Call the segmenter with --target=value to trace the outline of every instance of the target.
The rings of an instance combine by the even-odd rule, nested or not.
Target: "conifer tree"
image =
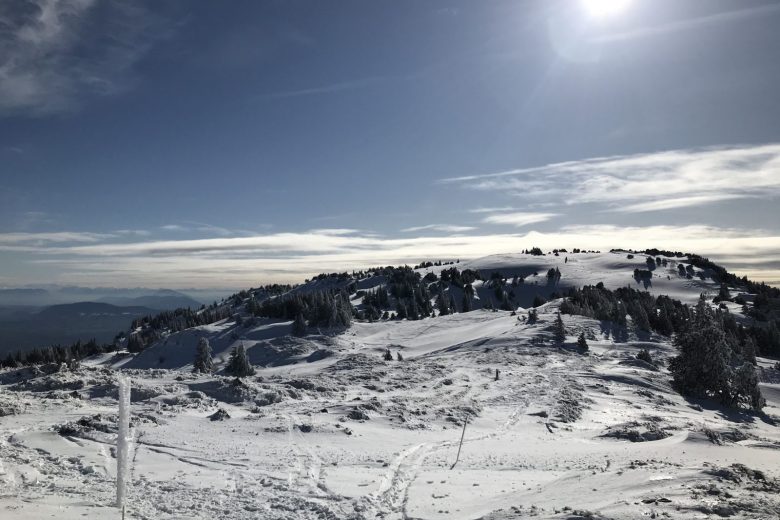
[[[751,337],[746,337],[742,345],[742,355],[746,361],[755,365],[756,363],[756,345],[754,339]]]
[[[204,337],[201,337],[198,342],[195,359],[193,366],[193,372],[198,373],[210,373],[214,370],[212,355],[212,351],[208,339]]]
[[[440,291],[437,297],[436,304],[439,311],[439,315],[444,316],[442,315],[447,315],[450,313],[448,305],[443,293],[440,288]]]
[[[464,289],[463,293],[462,306],[462,312],[470,312],[472,309],[472,305],[471,298],[468,291]]]
[[[419,320],[420,316],[419,309],[417,304],[416,299],[413,295],[410,299],[410,303],[408,309],[408,319],[413,320]]]
[[[734,380],[734,393],[737,404],[743,404],[753,410],[759,411],[765,406],[766,401],[760,393],[758,378],[754,365],[748,362],[746,362],[735,371]]]
[[[501,297],[501,307],[500,305],[501,310],[510,311],[514,310],[513,306],[512,305],[509,300],[508,294],[504,291],[503,290]]]
[[[733,404],[733,393],[730,383],[730,371],[729,362],[731,351],[723,331],[715,326],[710,310],[701,304],[697,306],[697,312],[693,324],[685,330],[675,336],[674,342],[680,351],[680,355],[672,360],[670,367],[675,385],[681,393],[698,397],[712,397],[728,405]]]
[[[137,334],[131,334],[128,339],[127,348],[128,352],[135,353],[141,352],[144,347],[143,343]]]
[[[579,348],[586,351],[589,350],[589,346],[586,339],[584,331],[582,331],[579,336],[577,342],[577,344]]]
[[[399,320],[406,319],[407,317],[407,309],[405,304],[399,299],[397,303],[396,311],[396,315]]]
[[[226,368],[227,372],[238,377],[243,377],[253,375],[255,371],[248,359],[244,345],[241,343],[231,351],[230,359]]]
[[[635,311],[632,315],[634,319],[634,323],[637,328],[643,330],[647,331],[651,330],[649,319],[647,313],[641,305],[637,304],[635,310]]]
[[[556,319],[553,326],[553,332],[555,341],[562,344],[565,340],[566,335],[565,326],[560,312],[558,312]]]
[[[298,313],[292,325],[292,333],[294,336],[301,337],[305,336],[307,332],[307,326],[306,321],[302,313]]]

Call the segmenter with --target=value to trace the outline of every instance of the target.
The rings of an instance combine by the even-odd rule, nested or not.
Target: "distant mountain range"
[[[178,308],[201,308],[201,302],[181,292],[165,289],[96,289],[80,287],[60,287],[0,289],[0,355],[20,349],[24,350],[56,344],[68,344],[79,340],[86,341],[93,338],[99,342],[111,342],[118,332],[127,330],[133,319],[140,317]]]
[[[169,310],[179,308],[189,308],[196,309],[200,307],[201,303],[186,295],[175,291],[170,291],[162,290],[155,294],[132,297],[112,296],[100,298],[98,302],[108,303],[112,305],[127,307],[137,306],[146,307],[159,310]]]
[[[197,298],[185,293],[168,289],[120,288],[95,288],[72,286],[47,286],[45,287],[13,288],[0,289],[0,306],[25,306],[42,307],[51,305],[84,302],[103,302],[118,305],[139,305],[161,310],[183,307],[197,308],[203,303],[228,294],[233,291],[211,291],[193,290],[188,292],[197,294]]]
[[[11,351],[22,350],[58,344],[69,344],[78,340],[86,341],[93,338],[100,343],[111,342],[118,332],[126,330],[135,318],[160,312],[156,309],[140,306],[119,306],[98,302],[80,302],[78,303],[54,305],[35,312],[21,310],[17,308],[12,310],[6,309],[0,324],[0,354],[4,355]]]

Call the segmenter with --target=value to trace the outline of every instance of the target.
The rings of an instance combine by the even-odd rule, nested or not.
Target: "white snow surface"
[[[666,363],[676,353],[667,338],[643,333],[613,334],[608,324],[582,317],[563,315],[569,338],[563,347],[555,346],[550,328],[560,305],[557,300],[539,308],[539,321],[532,325],[505,311],[480,310],[420,320],[356,323],[341,335],[322,330],[304,338],[289,337],[290,323],[259,319],[249,326],[229,320],[169,335],[139,355],[101,356],[73,370],[52,367],[0,371],[0,519],[121,518],[115,505],[117,369],[132,379],[132,416],[135,435],[126,513],[128,519],[320,519],[691,518],[779,518],[780,506],[780,373],[770,360],[759,359],[763,393],[768,402],[763,414],[723,409],[711,402],[686,400],[672,389]],[[561,286],[602,283],[611,288],[635,284],[633,268],[644,268],[644,255],[606,254],[556,256],[500,255],[455,266],[527,276],[524,286],[535,292],[532,273],[538,272],[538,284],[547,284],[546,270],[555,265],[562,271]],[[219,369],[233,346],[242,341],[258,373],[240,381],[221,375],[191,375],[195,345],[201,336],[209,337]],[[718,287],[709,279],[679,277],[672,266],[658,269],[648,290],[690,302]],[[585,331],[591,349],[585,354],[573,347],[580,332]],[[658,367],[636,360],[639,349],[649,349]],[[460,459],[453,469],[465,418],[467,423]],[[404,361],[382,361],[386,348]]]

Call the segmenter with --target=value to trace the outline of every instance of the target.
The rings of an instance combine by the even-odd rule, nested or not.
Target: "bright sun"
[[[591,16],[600,18],[614,15],[624,10],[630,2],[630,0],[581,0],[586,10]]]

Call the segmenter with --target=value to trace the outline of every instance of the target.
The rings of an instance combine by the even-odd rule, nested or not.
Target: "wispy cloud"
[[[348,235],[352,235],[360,232],[359,230],[347,228],[322,228],[318,229],[313,229],[308,232],[314,234],[327,235],[337,236]]]
[[[505,206],[506,207],[485,207],[470,209],[469,212],[477,214],[502,212],[513,211],[517,209],[513,207],[509,207]]]
[[[503,224],[512,225],[518,227],[523,227],[532,224],[547,221],[559,215],[555,213],[513,212],[515,213],[504,213],[491,215],[483,219],[483,223],[496,224]]]
[[[115,236],[110,234],[93,233],[85,232],[48,232],[34,233],[12,232],[10,233],[0,233],[0,245],[20,244],[35,245],[44,245],[48,243],[88,242],[93,243]]]
[[[122,0],[104,3],[93,0],[19,0],[0,8],[0,112],[42,114],[70,110],[78,106],[84,97],[111,94],[124,91],[134,80],[132,69],[138,61],[157,41],[166,36],[168,31],[163,21],[143,8],[139,3]]]
[[[274,99],[299,97],[333,93],[360,89],[372,86],[394,78],[383,76],[375,76],[328,84],[307,88],[274,93],[264,96],[265,98]]]
[[[219,226],[208,224],[193,222],[188,223],[193,226],[194,230],[203,233],[220,236],[231,236],[236,234],[235,232],[229,229]]]
[[[731,194],[711,194],[707,195],[699,195],[655,200],[644,203],[639,203],[615,207],[609,210],[613,212],[636,213],[658,211],[686,207],[691,206],[695,206],[736,199],[745,198],[745,195]]]
[[[177,224],[167,224],[159,227],[163,230],[166,231],[184,231],[189,229],[181,225]]]
[[[120,235],[148,236],[150,236],[151,232],[147,230],[133,229],[122,229],[113,231],[113,233]]]
[[[780,198],[780,143],[752,146],[687,149],[637,155],[608,157],[551,164],[539,167],[517,169],[494,173],[445,179],[439,182],[459,185],[465,189],[507,193],[533,202],[564,201],[568,204],[603,203],[606,210],[631,211],[654,211],[707,204],[730,199],[747,198]]]
[[[435,231],[449,233],[460,233],[476,229],[475,227],[458,225],[438,224],[427,224],[429,225],[418,226],[402,229],[401,231],[406,233],[422,231],[426,230],[431,231]]]

